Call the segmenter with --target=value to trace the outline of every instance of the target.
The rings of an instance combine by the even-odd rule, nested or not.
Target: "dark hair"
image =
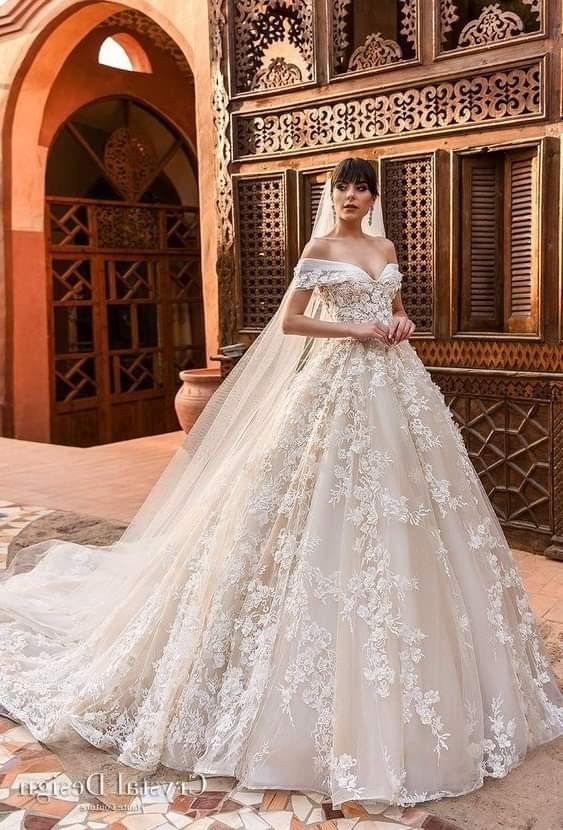
[[[366,159],[359,157],[349,157],[340,161],[333,170],[331,176],[331,193],[336,184],[342,182],[346,183],[364,181],[366,182],[369,190],[374,196],[378,196],[378,186],[376,173],[371,163]]]

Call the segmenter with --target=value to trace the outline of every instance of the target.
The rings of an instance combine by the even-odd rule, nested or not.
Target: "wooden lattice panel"
[[[545,16],[544,0],[502,0],[495,2],[483,0],[469,4],[463,0],[439,0],[439,28],[441,52],[471,48],[488,48],[492,46],[505,44],[510,40],[540,33],[543,29]]]
[[[90,219],[87,206],[83,204],[78,204],[67,202],[48,202],[48,223],[49,245],[54,246],[87,246],[91,244]]]
[[[535,379],[510,379],[500,376],[465,376],[461,373],[453,375],[433,373],[433,378],[440,386],[450,407],[460,426],[469,454],[499,517],[506,526],[533,529],[552,534],[555,530],[553,516],[554,508],[551,483],[553,472],[552,450],[553,440],[551,417],[552,399],[562,388],[545,380]]]
[[[95,207],[97,243],[100,248],[155,249],[160,248],[159,229],[159,212],[150,208],[102,205]]]
[[[452,338],[441,340],[416,340],[412,341],[421,360],[428,366],[443,366],[494,369],[503,369],[532,371],[563,372],[563,348],[558,344],[497,339],[493,340],[481,339]]]
[[[231,0],[234,48],[234,93],[277,89],[308,82],[314,79],[313,50],[313,0],[293,0],[289,3],[282,0]]]
[[[519,123],[544,116],[543,61],[533,61],[511,68],[484,71],[474,75],[463,75],[439,81],[428,81],[401,89],[374,92],[336,99],[323,103],[280,108],[266,113],[238,114],[233,115],[236,158],[276,156],[335,147],[377,142],[430,132],[466,129],[470,126],[503,123],[517,119]]]
[[[406,311],[416,324],[418,333],[432,333],[434,328],[434,310],[433,303],[435,274],[434,270],[435,228],[434,216],[435,182],[433,158],[430,154],[416,157],[385,160],[382,166],[382,201],[385,212],[386,236],[394,241],[401,270],[404,275],[401,295]]]
[[[274,175],[263,177],[237,180],[236,195],[238,210],[238,234],[240,280],[242,299],[242,327],[257,331],[265,326],[277,309],[287,286],[286,223],[286,196],[283,176]]]
[[[199,235],[199,211],[190,212],[184,209],[176,211],[168,209],[165,213],[165,247],[170,248],[181,248],[187,251],[191,250],[195,251],[199,251],[200,244]]]
[[[387,69],[395,65],[399,66],[417,57],[418,23],[418,8],[417,0],[396,0],[390,3],[372,3],[367,5],[356,0],[336,0],[332,4],[331,66],[334,75],[348,74],[352,72]]]

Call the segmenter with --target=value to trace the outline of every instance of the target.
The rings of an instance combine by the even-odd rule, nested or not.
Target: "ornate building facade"
[[[4,55],[3,112],[4,257],[2,339],[6,351],[1,376],[3,435],[83,444],[174,428],[171,404],[178,367],[212,366],[218,344],[251,343],[276,310],[308,233],[322,185],[329,170],[345,155],[370,158],[379,176],[388,237],[394,241],[404,275],[403,302],[418,326],[412,342],[459,419],[472,459],[513,543],[563,558],[563,365],[561,157],[562,0],[391,0],[382,4],[355,0],[138,0],[126,3],[90,3],[55,0],[9,0],[0,7],[0,46]],[[138,75],[97,70],[77,85],[79,69],[110,32],[138,56]],[[70,148],[93,169],[71,189],[62,171]],[[153,84],[139,47],[152,67]]]
[[[365,3],[360,0],[232,0],[226,6],[215,4],[228,18],[223,67],[230,119],[224,150],[231,158],[233,190],[222,193],[224,251],[233,250],[233,278],[226,264],[221,285],[222,328],[226,339],[252,339],[275,310],[308,232],[326,173],[345,155],[364,155],[378,171],[388,236],[394,241],[403,274],[403,302],[418,326],[412,342],[460,422],[472,459],[509,537],[517,544],[563,557],[563,338],[561,255],[561,3],[538,0],[483,1],[479,0],[397,0],[385,3]],[[227,219],[233,201],[233,229]]]

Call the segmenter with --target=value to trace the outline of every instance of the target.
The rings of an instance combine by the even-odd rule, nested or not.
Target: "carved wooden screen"
[[[492,3],[488,0],[439,0],[439,38],[441,52],[449,52],[453,50],[487,48],[493,45],[502,45],[512,39],[541,34],[544,28],[545,12],[545,0],[504,0]]]
[[[271,318],[277,309],[288,284],[287,277],[290,264],[286,232],[287,221],[286,200],[286,174],[272,174],[250,178],[234,177],[238,251],[238,266],[242,316],[240,330],[250,333],[259,332]]]
[[[401,294],[405,308],[416,324],[418,334],[432,334],[434,329],[435,241],[436,227],[435,218],[435,160],[432,154],[397,159],[383,158],[381,166],[382,171],[381,192],[387,238],[393,239],[404,278]]]
[[[56,442],[84,445],[173,429],[177,425],[171,404],[178,385],[178,370],[205,366],[204,337],[197,209],[157,206],[148,208],[158,235],[151,251],[113,251],[108,246],[103,215],[107,206],[115,218],[118,206],[47,198],[48,209],[53,342],[52,353],[54,380],[54,436]],[[137,237],[143,230],[130,228],[130,235]],[[82,240],[87,240],[76,253],[70,253]]]
[[[328,7],[332,27],[330,41],[332,46],[331,53],[331,70],[333,76],[384,69],[394,65],[403,65],[416,59],[418,52],[418,0],[393,0],[383,3],[367,3],[356,0],[329,0]]]
[[[461,428],[472,461],[501,521],[508,526],[532,529],[548,533],[553,532],[550,468],[552,441],[550,424],[552,391],[548,384],[509,380],[491,377],[460,378],[450,375],[440,378],[440,384]],[[463,392],[452,392],[448,387],[463,386]]]
[[[46,225],[49,253],[52,318],[51,357],[53,376],[52,403],[52,441],[80,446],[119,440],[178,428],[172,402],[179,385],[178,371],[206,365],[200,260],[199,213],[197,207],[158,203],[164,195],[179,200],[166,166],[174,159],[174,172],[182,171],[181,142],[169,131],[166,145],[166,127],[158,121],[159,153],[149,138],[153,118],[130,101],[116,99],[91,105],[67,123],[50,151],[47,186],[51,192],[75,189],[77,181],[91,197],[62,195],[47,196]],[[149,137],[139,128],[149,125]],[[69,177],[67,168],[80,173]],[[111,198],[94,198],[102,192]]]
[[[230,11],[233,24],[230,28],[232,63],[232,91],[233,95],[248,93],[256,94],[313,82],[315,77],[313,23],[314,11],[314,0],[293,0],[287,3],[276,0],[230,0]]]
[[[277,158],[291,154],[342,148],[347,150],[367,144],[385,143],[431,133],[437,130],[460,131],[476,124],[481,128],[497,123],[504,127],[512,121],[537,120],[545,111],[545,58],[527,58],[520,65],[499,69],[481,69],[452,74],[448,78],[405,83],[402,87],[382,88],[302,103],[232,114],[234,160]]]
[[[461,253],[460,308],[460,326],[463,331],[491,331],[531,333],[537,331],[539,307],[539,264],[538,260],[539,204],[537,197],[538,156],[536,147],[523,150],[470,155],[462,159],[461,176],[460,241]]]

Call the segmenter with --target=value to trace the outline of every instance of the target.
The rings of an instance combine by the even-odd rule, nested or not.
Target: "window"
[[[365,0],[347,0],[327,4],[331,14],[331,33],[330,38],[332,54],[331,60],[332,78],[351,72],[370,71],[388,68],[395,64],[417,59],[417,5],[410,0],[392,0],[392,2],[365,2]]]
[[[152,69],[148,56],[135,38],[127,33],[121,32],[112,36],[106,37],[100,46],[97,63],[116,69],[139,72],[150,73]]]
[[[461,163],[460,275],[459,319],[461,331],[517,333],[537,333],[538,319],[538,222],[539,206],[537,181],[538,171],[537,147],[519,150],[489,152],[463,156]]]
[[[503,45],[510,39],[539,33],[542,29],[544,13],[542,0],[502,0],[495,2],[488,0],[440,0],[440,36],[442,52],[471,48],[475,49],[488,48],[492,45]]]

